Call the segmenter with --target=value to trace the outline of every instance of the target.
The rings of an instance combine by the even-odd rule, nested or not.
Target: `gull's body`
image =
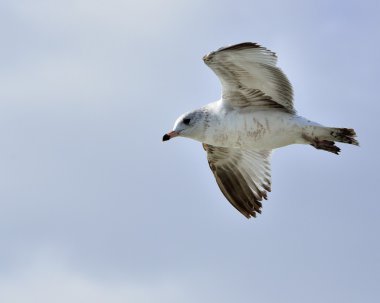
[[[165,135],[163,139],[165,141],[177,136],[187,137],[202,142],[205,149],[210,167],[222,192],[232,205],[248,218],[261,212],[261,200],[266,198],[271,185],[269,159],[271,150],[291,144],[309,144],[317,148],[338,154],[340,150],[334,143],[335,141],[357,145],[354,130],[345,128],[336,128],[326,127],[297,115],[293,105],[293,95],[291,86],[285,75],[276,65],[277,58],[274,53],[254,43],[242,43],[237,45],[222,48],[205,56],[204,61],[218,76],[222,84],[222,96],[220,100],[181,116],[177,119],[173,131]]]
[[[237,110],[230,110],[223,108],[223,101],[217,101],[204,107],[208,114],[208,126],[204,131],[199,133],[199,137],[196,136],[194,139],[203,143],[222,147],[245,148],[263,150],[270,150],[292,144],[301,143],[306,143],[302,136],[306,126],[312,127],[318,125],[302,117],[284,112],[280,111],[267,111],[265,110],[253,111],[249,109]]]

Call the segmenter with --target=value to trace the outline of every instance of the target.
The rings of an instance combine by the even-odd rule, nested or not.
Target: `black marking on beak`
[[[162,139],[162,141],[167,141],[171,139],[171,137],[167,134],[165,134]]]

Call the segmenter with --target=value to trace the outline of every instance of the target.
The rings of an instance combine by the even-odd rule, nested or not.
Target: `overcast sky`
[[[0,4],[0,274],[0,301],[13,303],[146,302],[262,302],[267,303],[290,302],[380,302],[380,205],[378,195],[379,148],[380,8],[380,1],[210,1],[34,0],[2,0]],[[220,98],[220,83],[201,59],[203,55],[222,46],[245,41],[257,42],[278,53],[280,65],[294,86],[296,108],[300,114],[325,125],[356,128],[361,148],[341,144],[342,154],[338,156],[306,146],[291,146],[274,152],[272,159],[273,190],[257,219],[247,220],[224,199],[209,169],[204,151],[198,142],[181,138],[162,144],[162,135],[171,129],[178,115]]]

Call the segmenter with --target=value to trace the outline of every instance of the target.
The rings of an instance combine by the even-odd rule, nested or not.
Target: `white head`
[[[208,113],[203,109],[200,109],[181,115],[176,121],[174,125],[173,131],[169,132],[164,135],[162,140],[165,141],[169,140],[174,137],[179,136],[190,138],[201,141],[204,136],[204,133],[207,126],[207,119]]]

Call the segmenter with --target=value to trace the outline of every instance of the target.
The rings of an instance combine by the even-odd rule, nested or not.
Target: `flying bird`
[[[221,48],[204,56],[203,60],[213,71],[218,77],[222,85],[222,92],[221,99],[180,116],[175,122],[173,130],[163,135],[163,142],[178,136],[194,139],[202,143],[207,155],[207,160],[220,189],[228,201],[242,214],[247,218],[256,217],[256,213],[261,213],[263,199],[267,199],[267,192],[271,192],[270,158],[271,150],[292,144],[307,144],[319,149],[338,154],[341,149],[334,144],[338,142],[358,145],[354,129],[348,128],[326,127],[296,114],[293,102],[293,91],[290,82],[280,68],[276,66],[277,58],[275,53],[255,43],[247,42]]]

